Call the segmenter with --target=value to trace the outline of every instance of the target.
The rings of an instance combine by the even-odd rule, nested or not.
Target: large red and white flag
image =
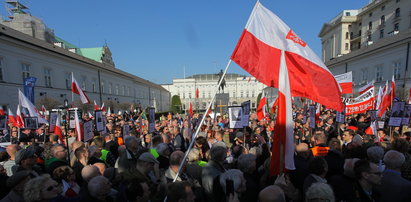
[[[17,107],[16,118],[16,125],[17,123],[16,127],[21,128],[23,128],[24,127],[23,114],[22,114],[20,105],[19,103]]]
[[[16,117],[14,115],[10,109],[9,107],[8,112],[8,119],[9,123],[13,124],[12,125],[17,127]]]
[[[231,57],[232,60],[249,73],[267,86],[278,88],[280,61],[281,55],[284,54],[290,83],[290,89],[292,96],[305,97],[333,109],[339,111],[343,111],[343,104],[341,100],[341,93],[340,88],[334,77],[321,60],[296,33],[292,30],[277,16],[258,2],[257,2],[244,31]]]
[[[391,89],[391,99],[392,101],[395,97],[395,92],[396,88],[395,79],[394,75],[392,76]]]
[[[372,81],[370,82],[358,89],[360,95],[361,94],[362,94],[367,91],[371,88],[374,88],[374,81]]]
[[[30,116],[33,117],[37,117],[39,123],[43,123],[47,124],[48,122],[39,112],[31,101],[19,90],[18,89],[19,95],[19,102],[20,106],[26,108],[28,111]]]
[[[342,94],[351,94],[353,93],[352,82],[352,71],[342,74],[338,75],[336,75],[335,78],[337,82],[342,90]]]
[[[90,103],[90,101],[87,96],[83,91],[78,83],[74,77],[73,73],[72,76],[72,92],[76,94],[80,95],[80,98],[83,104]]]
[[[290,100],[292,96],[305,97],[339,111],[343,111],[343,104],[341,100],[341,91],[339,86],[334,77],[314,52],[309,48],[305,42],[301,39],[277,16],[258,2],[257,1],[250,18],[232,55],[231,59],[261,82],[268,86],[274,87],[279,89],[278,113],[272,150],[271,169],[271,174],[277,174],[286,169],[290,170],[295,169],[293,157],[294,151],[292,109]]]

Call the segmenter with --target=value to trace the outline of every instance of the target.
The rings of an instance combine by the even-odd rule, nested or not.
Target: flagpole
[[[173,181],[174,182],[176,181],[181,172],[182,168],[189,153],[193,146],[197,136],[201,128],[201,125],[204,123],[206,116],[204,115],[201,120],[192,139],[190,144],[180,165],[177,173]],[[221,84],[223,80],[232,61],[231,58],[228,62],[228,63],[218,84],[213,96],[208,105],[206,109],[206,112],[209,110],[216,97],[218,90],[218,88]]]
[[[173,182],[175,182],[180,174],[183,166],[185,164],[185,160],[186,160],[189,153],[194,144],[196,138],[201,128],[201,125],[204,123],[206,116],[204,115],[201,120],[198,126],[190,144],[181,163],[174,179]],[[210,101],[206,109],[206,113],[209,110],[216,97],[218,90],[218,89],[222,82],[232,61],[230,58],[221,77],[215,90],[213,98]],[[257,1],[247,22],[245,29],[247,29],[248,28],[250,23],[254,17],[256,8],[259,4],[259,1],[257,0]],[[166,201],[166,200],[167,199],[163,200]]]
[[[73,87],[74,78],[73,80],[74,77],[74,73],[72,72],[71,72],[72,76],[72,82],[71,89],[71,93],[72,97],[71,95],[72,101],[72,107],[74,107],[74,100]],[[77,88],[79,88],[78,85]]]

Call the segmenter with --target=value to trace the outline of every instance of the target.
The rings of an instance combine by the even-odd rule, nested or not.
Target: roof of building
[[[91,67],[115,73],[133,80],[141,84],[147,85],[153,88],[161,90],[168,91],[160,85],[154,83],[144,79],[121,70],[116,68],[114,68],[110,65],[105,64],[76,53],[74,53],[68,50],[63,48],[39,39],[35,38],[4,25],[0,23],[0,39],[8,41],[15,41],[21,42],[25,44],[45,50],[52,54],[55,54],[69,58],[91,66]],[[71,43],[65,42],[69,45]]]
[[[187,77],[186,78],[186,79],[190,79],[193,78],[197,80],[218,80],[220,77],[218,73],[214,74],[198,74]],[[246,76],[234,73],[226,73],[225,78],[225,80],[235,80],[240,77],[242,78]]]
[[[98,62],[102,62],[102,58],[101,60],[103,53],[103,47],[98,47],[96,48],[79,48],[77,53],[85,57],[89,58]]]

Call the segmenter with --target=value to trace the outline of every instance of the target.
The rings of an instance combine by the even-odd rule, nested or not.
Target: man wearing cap
[[[163,196],[159,196],[157,189],[157,184],[152,181],[148,175],[150,172],[154,170],[154,168],[155,164],[159,164],[159,163],[152,154],[148,152],[143,152],[139,157],[137,161],[137,165],[135,170],[130,168],[122,173],[123,179],[125,179],[131,181],[138,181],[143,183],[147,183],[150,188],[151,194],[150,199],[152,200],[155,198],[161,197]]]
[[[30,171],[33,176],[39,176],[42,172],[41,168],[37,166],[36,165],[37,156],[32,148],[27,148],[29,149],[24,149],[17,151],[15,159],[16,165],[12,167],[13,174],[20,171],[25,170],[26,170]]]

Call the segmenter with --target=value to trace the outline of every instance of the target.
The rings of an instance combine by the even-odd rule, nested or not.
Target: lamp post
[[[69,118],[69,112],[68,114],[69,104],[66,95],[67,94],[60,94],[60,97],[62,97],[64,96],[65,98],[63,102],[63,107],[60,108],[61,110],[62,115],[63,119],[62,119],[64,127],[65,133],[66,146],[67,148],[68,154],[67,156],[69,164],[70,162],[70,154],[69,145],[68,136]],[[60,117],[60,114],[59,115]]]

